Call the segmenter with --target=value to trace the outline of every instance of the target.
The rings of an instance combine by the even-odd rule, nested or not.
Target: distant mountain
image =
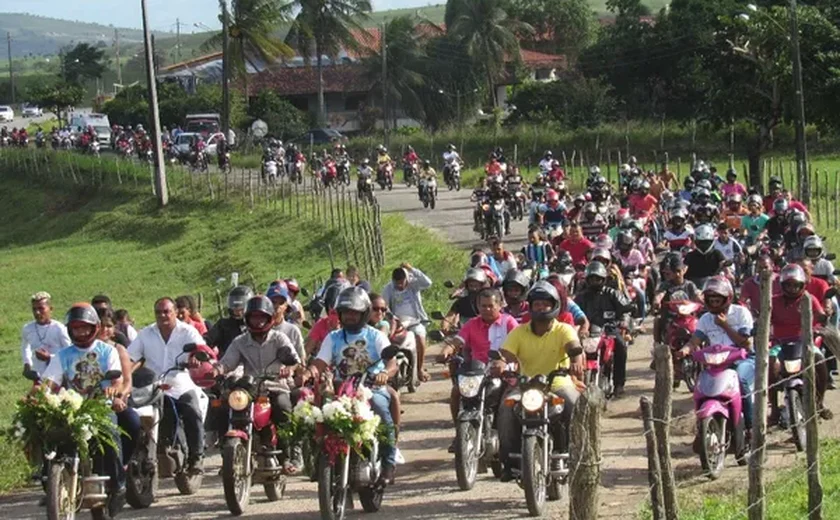
[[[95,43],[101,42],[110,46],[114,39],[114,27],[93,23],[63,20],[26,14],[0,12],[0,33],[4,41],[7,33],[11,33],[13,57],[22,57],[32,55],[55,55],[60,48],[70,44],[82,42]],[[121,44],[142,43],[142,31],[137,29],[119,28]],[[171,36],[173,34],[156,32],[159,37]]]

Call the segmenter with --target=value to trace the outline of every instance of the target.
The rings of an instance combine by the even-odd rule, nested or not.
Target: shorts
[[[406,329],[413,333],[417,336],[421,338],[426,338],[427,335],[427,331],[425,327],[422,323],[418,323],[411,326]]]

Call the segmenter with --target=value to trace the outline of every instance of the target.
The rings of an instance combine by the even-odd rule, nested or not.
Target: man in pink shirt
[[[448,362],[458,348],[466,361],[475,360],[488,364],[490,351],[499,351],[509,332],[518,326],[516,319],[509,315],[502,313],[503,298],[498,289],[490,288],[481,291],[478,296],[479,316],[470,319],[444,349],[439,356],[439,362]],[[457,385],[453,385],[450,398],[450,406],[453,422],[457,419],[460,403],[460,394]]]
[[[568,227],[568,236],[559,244],[559,248],[569,253],[572,259],[572,265],[585,264],[587,261],[587,255],[594,247],[593,243],[582,235],[582,232],[579,223],[572,221]]]

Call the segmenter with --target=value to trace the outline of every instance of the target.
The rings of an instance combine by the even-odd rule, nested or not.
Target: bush
[[[268,126],[270,136],[285,140],[302,134],[307,131],[306,117],[304,113],[272,91],[268,90],[261,90],[251,103],[247,112],[251,120],[262,119]]]
[[[536,82],[527,83],[516,91],[511,101],[516,108],[511,117],[511,122],[530,121],[544,122],[553,121],[571,128],[593,128],[613,117],[616,102],[611,93],[611,88],[599,80],[573,76],[546,83]]]

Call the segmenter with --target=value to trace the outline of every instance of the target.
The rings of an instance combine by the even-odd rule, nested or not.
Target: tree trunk
[[[323,68],[321,48],[320,45],[316,45],[316,50],[317,56],[316,60],[318,75],[318,114],[317,119],[320,127],[324,127],[326,120],[326,111],[323,86]]]
[[[495,87],[491,71],[490,71],[488,67],[487,71],[488,89],[489,87],[493,108],[495,108],[498,106],[498,99],[497,99]]]
[[[249,104],[249,91],[248,74],[247,67],[248,63],[246,59],[244,48],[244,41],[240,40],[240,49],[242,49],[243,76],[242,80],[245,99],[245,105],[247,110]]]

